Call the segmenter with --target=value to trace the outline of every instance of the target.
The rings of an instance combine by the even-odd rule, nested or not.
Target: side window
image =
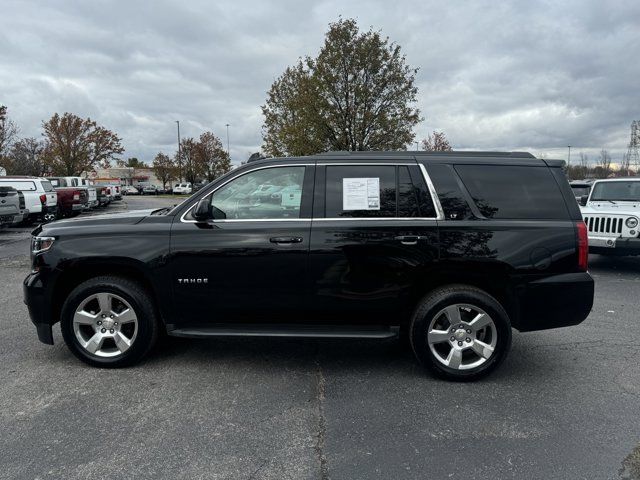
[[[500,219],[568,219],[569,215],[561,192],[553,176],[547,167],[514,166],[480,165],[457,165],[455,168],[478,208],[485,217]]]
[[[432,218],[436,217],[435,207],[422,174],[417,166],[398,166],[398,217],[421,217]]]
[[[358,165],[354,166],[326,166],[325,218],[346,217],[394,217],[396,213],[396,181],[395,166]]]
[[[440,203],[443,209],[445,218],[453,220],[460,220],[472,218],[472,213],[469,205],[465,199],[462,191],[456,180],[456,175],[451,166],[444,164],[429,164],[426,168],[437,192]]]
[[[273,219],[300,218],[300,210],[305,167],[299,167],[279,167],[267,168],[247,173],[231,181],[214,192],[211,200],[214,219]]]

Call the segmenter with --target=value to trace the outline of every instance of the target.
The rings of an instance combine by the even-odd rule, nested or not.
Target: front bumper
[[[591,236],[589,238],[589,249],[590,253],[600,253],[607,254],[607,253],[639,255],[640,253],[640,238],[607,237]]]
[[[42,343],[53,345],[52,325],[50,316],[46,307],[48,303],[46,296],[46,291],[38,273],[32,273],[27,276],[23,282],[23,289],[24,303],[27,305],[30,318],[36,327],[38,338]]]
[[[512,319],[516,329],[525,332],[577,325],[587,318],[592,308],[594,296],[594,282],[589,273],[584,272],[579,273],[559,274],[519,285],[516,289],[517,305],[517,318]]]

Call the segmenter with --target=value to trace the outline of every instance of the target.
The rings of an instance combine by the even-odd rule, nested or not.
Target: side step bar
[[[312,338],[359,338],[380,339],[398,337],[399,327],[359,325],[354,326],[336,325],[311,325],[289,324],[211,324],[206,326],[177,328],[171,329],[172,325],[168,325],[168,334],[172,336],[193,338],[212,337],[285,337]]]

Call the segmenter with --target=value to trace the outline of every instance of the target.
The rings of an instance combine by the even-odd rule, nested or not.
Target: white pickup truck
[[[581,209],[583,217],[588,229],[589,245],[589,251],[593,253],[613,255],[640,255],[640,178],[628,177],[599,180],[594,183],[589,195],[581,198]]]

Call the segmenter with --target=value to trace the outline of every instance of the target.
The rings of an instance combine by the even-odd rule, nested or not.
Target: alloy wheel
[[[85,351],[99,357],[113,357],[123,354],[134,344],[138,331],[138,319],[135,311],[125,299],[118,295],[107,292],[99,292],[91,295],[81,302],[74,313],[73,322],[73,331],[78,342]]]
[[[488,361],[494,354],[497,342],[497,328],[491,316],[479,307],[468,304],[454,304],[444,308],[435,315],[430,323],[427,334],[429,349],[438,362],[447,367],[457,370],[468,370],[478,367]]]

